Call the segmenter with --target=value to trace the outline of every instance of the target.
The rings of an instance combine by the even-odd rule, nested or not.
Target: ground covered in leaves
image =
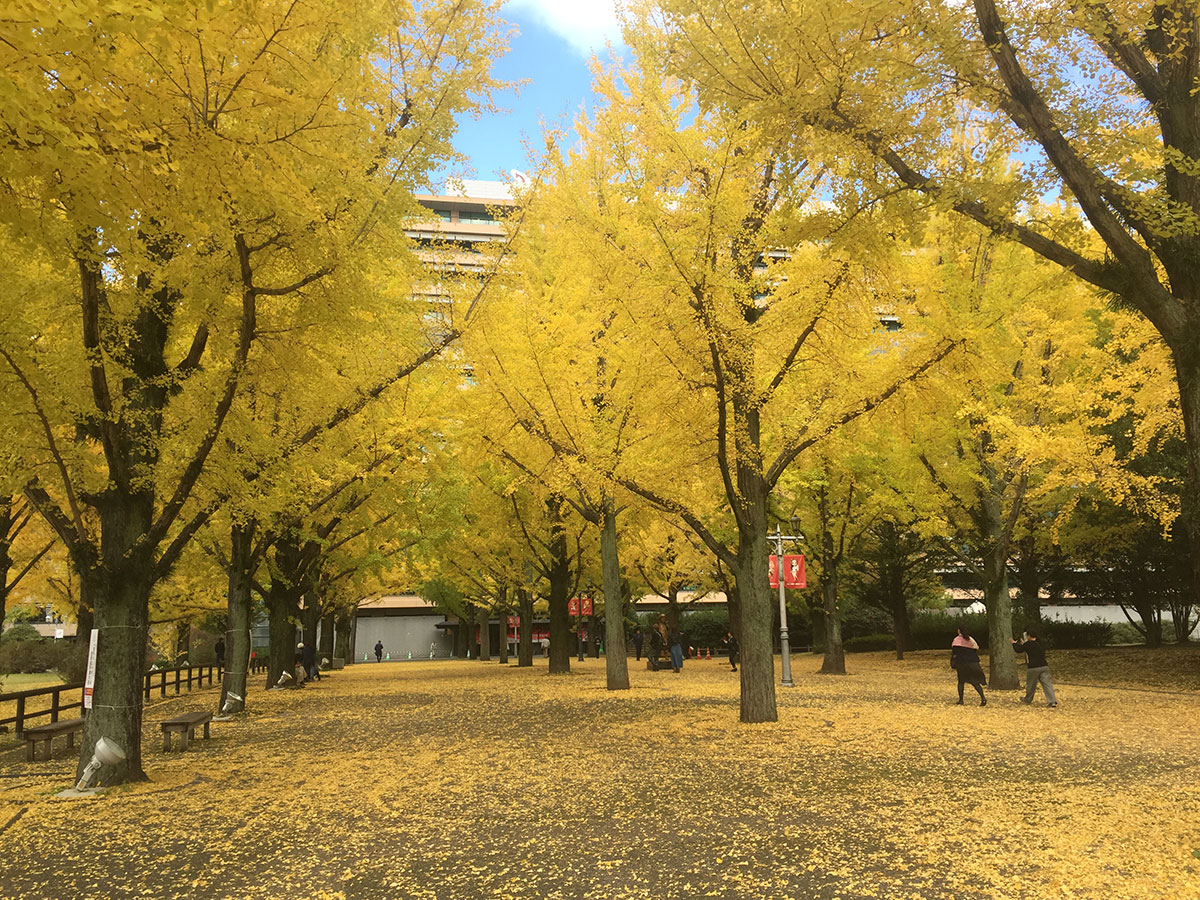
[[[1061,654],[1060,708],[1024,707],[1015,692],[993,692],[988,707],[957,707],[945,654],[920,654],[899,663],[882,654],[852,656],[847,678],[814,675],[816,658],[796,656],[797,687],[781,693],[779,723],[747,727],[737,723],[737,678],[719,661],[688,662],[682,675],[652,673],[632,664],[633,691],[606,693],[602,660],[585,662],[572,676],[548,677],[542,660],[532,670],[468,661],[359,665],[302,690],[251,694],[252,713],[213,727],[213,739],[184,753],[163,754],[156,723],[182,710],[214,707],[216,695],[208,690],[152,703],[146,710],[145,767],[151,780],[80,802],[52,798],[71,781],[75,761],[60,748],[51,762],[25,763],[18,748],[0,755],[0,896],[27,898],[587,898],[595,900],[802,898],[1200,898],[1200,693],[1194,689],[1195,655],[1178,656],[1179,680],[1147,657],[1087,659]],[[1084,676],[1123,687],[1076,686]]]

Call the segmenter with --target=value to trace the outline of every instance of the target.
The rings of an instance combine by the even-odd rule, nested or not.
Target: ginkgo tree
[[[292,303],[308,310],[310,322],[346,315],[374,298],[371,273],[406,254],[399,223],[430,168],[448,157],[456,113],[476,108],[493,85],[487,70],[502,41],[494,23],[495,3],[434,0],[410,11],[373,3],[351,7],[280,0],[210,4],[72,1],[23,4],[0,13],[0,55],[9,87],[0,106],[0,129],[8,136],[0,167],[3,219],[14,235],[6,250],[26,254],[57,275],[20,310],[28,329],[5,348],[4,361],[20,382],[39,437],[43,475],[23,490],[67,546],[100,630],[95,699],[82,742],[81,769],[101,735],[123,748],[125,760],[100,772],[107,784],[141,778],[141,683],[149,594],[207,517],[188,503],[213,451],[259,337],[272,328],[277,310]]]
[[[1200,11],[1191,0],[1094,0],[1066,5],[1015,0],[881,0],[730,4],[721,0],[658,0],[640,5],[643,25],[656,31],[672,71],[696,86],[703,100],[757,126],[810,137],[830,163],[857,174],[859,194],[874,198],[903,195],[910,210],[930,203],[974,221],[1003,239],[1017,243],[1144,316],[1169,348],[1189,459],[1182,506],[1192,548],[1200,546],[1200,294],[1195,267],[1200,247]],[[961,153],[948,152],[965,127],[973,134],[975,159],[1010,158],[1013,178],[998,179],[986,168],[962,165]],[[1073,216],[1043,217],[1039,204],[1053,194],[1067,202]],[[1196,595],[1200,595],[1200,554],[1191,553]]]
[[[581,280],[599,274],[598,288],[621,305],[612,308],[638,336],[612,349],[636,355],[644,344],[656,348],[653,388],[636,393],[640,402],[628,419],[637,436],[619,460],[593,455],[592,448],[569,445],[537,421],[518,414],[517,424],[549,445],[560,458],[588,466],[632,494],[683,520],[736,576],[741,606],[741,719],[749,723],[776,720],[771,629],[773,606],[766,582],[769,497],[780,477],[798,456],[850,421],[887,400],[950,354],[958,342],[943,337],[933,322],[925,329],[882,339],[876,326],[879,306],[905,306],[908,289],[890,278],[886,243],[865,254],[839,254],[813,239],[824,236],[816,191],[823,182],[823,171],[784,155],[794,138],[753,127],[741,117],[699,109],[690,93],[648,71],[633,70],[603,74],[596,84],[602,103],[593,119],[580,122],[581,141],[558,164],[555,188],[566,194],[550,238],[568,234],[603,265],[578,268]],[[714,489],[724,495],[733,541],[720,540],[716,523],[706,519]]]

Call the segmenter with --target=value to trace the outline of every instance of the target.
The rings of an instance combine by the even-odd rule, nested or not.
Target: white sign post
[[[83,696],[83,705],[85,709],[92,709],[92,704],[95,678],[98,637],[98,629],[93,629],[90,634],[90,641]]]

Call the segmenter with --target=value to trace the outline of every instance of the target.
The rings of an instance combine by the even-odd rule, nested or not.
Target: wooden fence
[[[83,709],[83,683],[73,683],[0,694],[0,710],[8,703],[16,703],[15,715],[0,718],[0,726],[14,725],[17,740],[21,740],[28,722],[48,717],[49,723],[57,722],[63,713]],[[223,668],[215,665],[206,665],[152,670],[144,675],[143,693],[146,700],[151,698],[152,691],[157,688],[160,697],[167,696],[168,688],[173,686],[173,694],[179,694],[186,687],[187,691],[207,685],[211,686],[222,677]],[[265,658],[252,658],[248,670],[254,673],[266,670],[267,662]],[[49,707],[28,710],[29,699],[49,697]],[[76,695],[76,699],[70,700],[72,694]],[[63,694],[68,695],[65,703]]]

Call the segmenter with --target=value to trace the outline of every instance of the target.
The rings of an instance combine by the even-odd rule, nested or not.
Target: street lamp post
[[[776,544],[776,573],[778,577],[779,604],[780,614],[780,636],[782,661],[781,686],[794,687],[791,671],[790,658],[790,646],[787,619],[786,604],[783,541],[794,541],[799,542],[804,539],[802,534],[790,535],[783,535],[777,524],[776,533],[771,538]]]

